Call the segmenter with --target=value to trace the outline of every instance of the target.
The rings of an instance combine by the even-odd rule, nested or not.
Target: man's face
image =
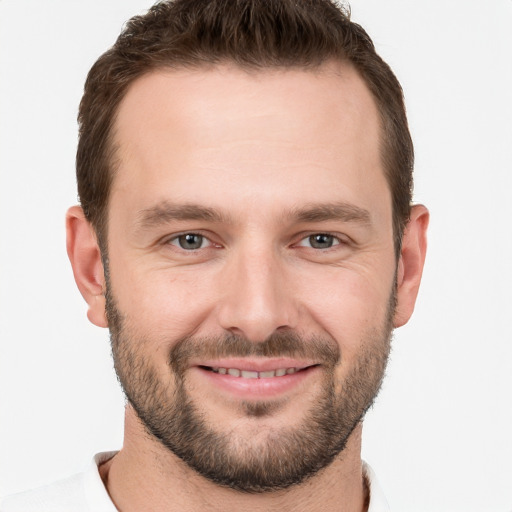
[[[378,112],[364,83],[350,67],[332,64],[315,71],[283,70],[248,73],[232,67],[154,72],[136,81],[121,104],[115,128],[119,167],[114,178],[108,213],[108,311],[116,369],[129,400],[129,414],[137,414],[149,432],[201,474],[221,484],[252,492],[281,488],[297,483],[329,464],[343,448],[379,389],[386,362],[392,325],[396,263],[393,245],[391,198],[380,159]]]

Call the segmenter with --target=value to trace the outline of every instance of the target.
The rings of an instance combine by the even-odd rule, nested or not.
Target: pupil
[[[181,247],[185,249],[197,249],[201,247],[202,243],[203,236],[194,234],[187,234],[179,237],[179,242]]]
[[[317,248],[328,248],[332,246],[333,242],[333,238],[331,235],[323,234],[318,234],[310,237],[310,242],[312,247]]]

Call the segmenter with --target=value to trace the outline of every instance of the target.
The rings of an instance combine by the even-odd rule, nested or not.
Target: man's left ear
[[[398,264],[397,277],[397,305],[393,321],[394,328],[399,327],[407,323],[413,312],[419,288],[426,254],[427,240],[426,236],[429,220],[429,213],[426,207],[422,205],[416,205],[412,207],[410,218],[403,235],[401,252]]]

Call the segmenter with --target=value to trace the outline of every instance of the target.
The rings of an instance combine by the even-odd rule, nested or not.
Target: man
[[[179,1],[156,4],[146,15],[132,18],[112,49],[101,56],[89,73],[79,113],[80,137],[77,155],[77,179],[81,205],[70,208],[67,217],[68,252],[78,287],[89,306],[88,318],[96,325],[110,329],[115,369],[127,398],[124,446],[118,453],[99,454],[89,471],[45,488],[5,500],[2,511],[117,510],[308,510],[379,511],[387,509],[370,468],[360,460],[362,420],[380,388],[389,352],[392,329],[408,322],[416,299],[425,256],[428,212],[422,205],[411,206],[413,152],[399,82],[377,54],[367,34],[328,0]]]

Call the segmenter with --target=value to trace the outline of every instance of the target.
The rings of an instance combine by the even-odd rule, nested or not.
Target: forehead
[[[174,129],[175,135],[190,136],[200,130],[203,136],[214,127],[212,135],[219,136],[218,129],[224,127],[228,129],[239,124],[242,130],[238,135],[243,136],[253,129],[258,130],[264,122],[277,115],[288,130],[279,137],[292,139],[294,134],[308,135],[312,143],[322,139],[326,142],[342,143],[340,129],[363,141],[362,131],[371,135],[379,130],[379,120],[373,96],[356,70],[349,63],[331,62],[311,69],[297,68],[274,68],[259,70],[245,70],[230,64],[193,69],[161,69],[153,71],[136,80],[129,88],[119,108],[115,126],[115,142],[122,144],[127,138],[163,128],[167,131]],[[326,131],[326,122],[332,130]],[[229,137],[233,138],[235,134],[229,132]]]
[[[378,112],[372,95],[356,71],[349,64],[329,63],[314,69],[279,69],[248,71],[228,65],[197,69],[163,69],[154,71],[138,79],[132,84],[120,105],[114,129],[114,137],[120,164],[114,180],[112,194],[137,189],[138,202],[168,199],[163,191],[180,196],[188,186],[197,195],[204,189],[204,197],[195,198],[202,202],[213,201],[214,194],[221,199],[226,193],[226,185],[236,186],[238,195],[249,199],[259,193],[272,194],[275,189],[286,190],[289,196],[301,201],[318,192],[320,187],[334,191],[341,186],[348,195],[362,187],[367,193],[378,186],[387,192],[381,162],[379,147],[380,122]]]

